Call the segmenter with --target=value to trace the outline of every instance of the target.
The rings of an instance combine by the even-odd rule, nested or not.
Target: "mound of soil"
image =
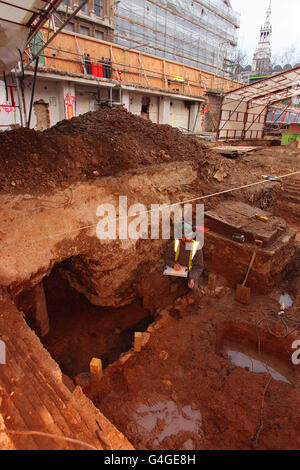
[[[78,181],[84,181],[101,176],[115,175],[123,171],[137,168],[142,165],[174,161],[191,160],[204,163],[206,154],[210,153],[205,143],[185,135],[178,130],[167,125],[158,125],[127,112],[125,108],[115,108],[104,107],[94,112],[90,112],[70,120],[62,121],[52,128],[42,132],[22,128],[5,132],[0,135],[0,192],[27,192],[35,194],[45,193],[63,185]]]

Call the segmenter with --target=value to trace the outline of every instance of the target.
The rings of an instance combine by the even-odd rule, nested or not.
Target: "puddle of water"
[[[151,406],[145,405],[141,405],[138,407],[134,416],[136,423],[148,432],[156,430],[156,444],[161,443],[166,437],[175,436],[181,432],[190,432],[198,436],[201,430],[202,420],[201,412],[198,410],[193,410],[189,404],[180,410],[174,401],[163,401]],[[192,440],[185,441],[188,447],[192,446]]]
[[[287,309],[293,306],[293,301],[290,295],[286,293],[281,295],[280,298],[279,302],[282,307],[284,304],[285,309]]]
[[[271,375],[275,380],[284,382],[289,384],[293,384],[284,376],[270,366],[266,360],[266,363],[259,359],[255,359],[252,357],[239,351],[228,349],[226,351],[231,360],[232,363],[238,367],[247,368],[252,372],[259,373],[266,373]]]

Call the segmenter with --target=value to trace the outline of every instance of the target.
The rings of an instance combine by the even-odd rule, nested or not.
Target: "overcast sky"
[[[300,0],[272,0],[272,13],[271,20],[273,29],[271,43],[273,55],[281,55],[284,50],[295,44],[300,51]],[[248,52],[249,56],[251,60],[259,39],[259,31],[265,20],[266,16],[266,12],[269,5],[269,0],[252,0],[249,2],[245,0],[231,0],[231,4],[234,10],[241,13],[241,27],[239,31],[239,48]]]

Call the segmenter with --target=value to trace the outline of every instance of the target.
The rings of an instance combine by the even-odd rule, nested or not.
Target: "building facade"
[[[19,68],[19,77],[17,81],[12,74],[9,79],[7,89],[0,81],[0,127],[5,129],[15,125],[28,125],[28,116],[31,115],[29,126],[38,130],[43,130],[64,119],[69,119],[89,111],[94,111],[102,104],[123,105],[131,112],[155,123],[171,125],[187,132],[197,133],[214,131],[217,125],[219,100],[222,93],[240,85],[226,76],[217,68],[218,74],[201,69],[198,62],[192,61],[192,65],[187,64],[180,55],[175,54],[171,56],[178,60],[155,54],[155,49],[151,49],[151,54],[136,47],[130,48],[107,39],[114,35],[113,12],[117,5],[112,5],[113,0],[90,0],[87,4],[53,40],[41,53],[38,70],[32,110],[30,105],[34,71],[35,56],[51,34],[69,17],[80,4],[79,0],[64,0],[54,16],[54,20],[44,27],[39,33],[38,43],[30,46],[24,55],[25,75]],[[230,4],[223,1],[225,14]],[[214,2],[208,2],[211,14]],[[18,83],[22,85],[21,90],[17,88]],[[224,14],[219,11],[218,18]],[[204,3],[199,1],[197,5]]]
[[[89,36],[98,39],[112,42],[114,38],[114,4],[113,0],[89,0],[82,8],[76,16],[70,20],[65,29],[68,31]],[[57,10],[57,15],[55,15],[55,22],[58,27],[65,21],[80,4],[80,0],[63,0]]]
[[[233,60],[237,44],[237,31],[239,27],[239,15],[232,8],[229,0],[140,0],[90,0],[67,26],[66,30],[108,41],[113,41],[129,49],[137,49],[167,59],[179,62],[218,74],[228,75],[232,74]],[[58,10],[60,20],[64,19],[79,5],[79,0],[64,0]]]
[[[100,102],[109,103],[111,97],[113,105],[119,104],[124,106],[129,112],[159,124],[167,124],[187,132],[202,132],[204,121],[203,106],[206,100],[202,97],[196,98],[179,94],[165,93],[148,89],[141,89],[128,85],[122,85],[122,89],[113,79],[110,84],[99,85],[96,81],[81,77],[72,77],[67,75],[55,74],[45,70],[38,73],[30,124],[30,128],[42,131],[54,125],[61,120],[68,119],[98,109]],[[5,84],[0,80],[0,129],[4,130],[13,128],[21,125],[17,89],[14,83],[8,82],[15,101],[6,100]],[[25,111],[24,123],[29,113],[33,80],[33,74],[26,73],[24,81],[24,99],[21,106]]]
[[[115,42],[129,48],[133,48],[171,60],[179,62],[218,74],[231,74],[233,62],[232,62],[237,44],[237,31],[239,27],[239,16],[232,8],[229,0],[192,0],[121,0],[115,3],[115,30],[114,34]]]

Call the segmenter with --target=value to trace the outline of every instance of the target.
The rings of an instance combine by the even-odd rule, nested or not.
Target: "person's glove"
[[[180,265],[176,264],[173,266],[173,269],[176,271],[180,271],[182,269]]]

